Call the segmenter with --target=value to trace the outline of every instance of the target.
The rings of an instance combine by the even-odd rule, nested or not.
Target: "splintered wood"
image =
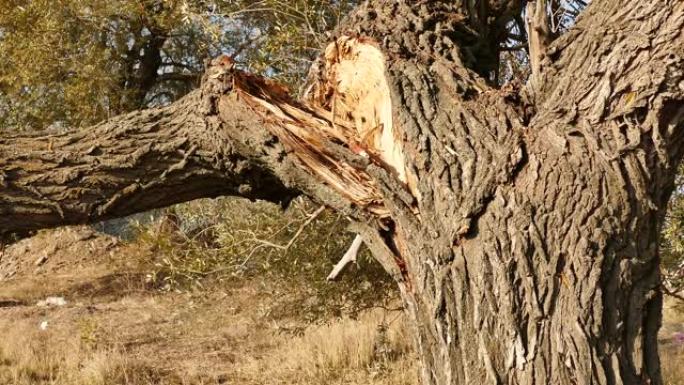
[[[341,118],[353,122],[356,136],[351,139],[358,141],[362,149],[376,153],[386,164],[392,168],[403,182],[407,182],[404,156],[400,139],[393,127],[392,104],[389,87],[385,77],[385,58],[381,51],[370,42],[365,42],[354,38],[342,37],[336,42],[329,45],[325,51],[326,67],[329,91],[327,100],[322,100],[323,104],[334,112],[333,119]]]
[[[390,90],[385,75],[385,59],[383,54],[372,42],[350,37],[343,37],[328,46],[325,52],[325,73],[316,86],[317,93],[305,104],[295,102],[282,87],[273,82],[241,72],[235,75],[235,91],[263,117],[270,131],[280,139],[286,147],[294,153],[308,170],[317,175],[330,186],[355,203],[380,216],[389,215],[382,202],[382,195],[373,180],[365,171],[354,167],[335,153],[334,144],[346,146],[353,152],[367,158],[391,172],[404,183],[409,183],[411,191],[416,191],[415,186],[406,169],[402,141],[393,124]]]

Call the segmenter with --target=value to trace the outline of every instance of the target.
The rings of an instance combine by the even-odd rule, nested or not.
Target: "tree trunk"
[[[419,183],[418,219],[399,206],[392,209],[397,231],[403,239],[395,251],[401,256],[403,269],[402,294],[414,322],[424,384],[661,384],[656,335],[661,321],[661,301],[658,237],[677,166],[682,156],[684,105],[684,4],[680,2],[640,2],[596,1],[575,29],[552,46],[544,63],[544,83],[533,88],[531,98],[538,101],[533,117],[518,112],[507,94],[482,94],[469,99],[453,64],[445,71],[438,59],[429,70],[410,61],[395,60],[389,70],[396,100],[402,100],[396,114],[407,137],[405,149],[410,154]],[[413,20],[410,10],[403,14],[392,10],[385,20]]]
[[[554,42],[540,59],[533,87],[493,89],[482,76],[491,71],[491,56],[499,48],[480,43],[493,29],[473,27],[482,21],[482,9],[472,10],[472,2],[380,0],[362,4],[338,31],[332,44],[313,68],[304,104],[291,99],[277,84],[236,71],[228,57],[213,62],[199,90],[172,107],[128,115],[80,133],[56,137],[0,139],[0,228],[10,231],[90,221],[201,197],[228,193],[281,201],[300,191],[349,216],[377,259],[397,281],[413,326],[424,384],[661,384],[656,335],[659,327],[661,302],[658,237],[684,140],[684,2],[595,0],[574,29]],[[493,26],[505,21],[522,2],[492,1]]]

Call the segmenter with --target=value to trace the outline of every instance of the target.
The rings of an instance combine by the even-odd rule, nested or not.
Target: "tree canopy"
[[[1,130],[55,128],[89,125],[124,112],[174,101],[198,86],[205,60],[221,53],[232,55],[251,71],[274,77],[293,85],[303,76],[325,40],[325,31],[331,30],[356,2],[352,0],[338,1],[305,0],[289,1],[270,0],[266,1],[225,0],[209,1],[166,0],[7,0],[0,11],[0,114]]]

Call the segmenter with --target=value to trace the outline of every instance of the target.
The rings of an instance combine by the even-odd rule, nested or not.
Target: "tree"
[[[313,66],[301,101],[293,100],[279,84],[238,70],[230,57],[219,57],[209,68],[200,87],[172,105],[121,115],[88,129],[55,135],[23,135],[0,138],[0,228],[10,232],[99,220],[196,198],[230,194],[282,202],[301,192],[349,216],[375,256],[396,281],[412,323],[424,384],[483,383],[530,384],[662,384],[656,338],[661,318],[661,279],[659,269],[659,233],[684,146],[684,3],[679,1],[595,0],[568,32],[557,38],[538,23],[549,14],[541,11],[530,20],[530,62],[533,74],[529,85],[497,87],[501,43],[523,8],[546,7],[546,1],[531,6],[519,1],[460,2],[442,1],[375,0],[362,3],[333,34],[331,43]]]
[[[0,11],[0,106],[0,125],[3,131],[69,127],[90,125],[115,115],[146,107],[163,105],[176,100],[198,86],[205,59],[224,52],[237,57],[251,72],[267,74],[292,85],[305,74],[321,43],[325,32],[336,25],[340,16],[355,4],[354,0],[335,1],[303,0],[284,2],[277,0],[250,1],[220,0],[210,1],[140,0],[8,0]]]

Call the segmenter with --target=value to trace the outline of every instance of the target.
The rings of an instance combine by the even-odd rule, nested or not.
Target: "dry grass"
[[[407,385],[418,384],[415,360],[402,318],[376,311],[364,313],[358,320],[338,319],[322,325],[311,326],[296,335],[279,332],[274,328],[267,330],[250,329],[246,323],[237,324],[232,336],[242,335],[257,342],[243,356],[227,365],[228,370],[220,375],[207,375],[201,366],[179,362],[175,371],[153,366],[150,359],[101,342],[100,329],[87,318],[81,318],[70,327],[39,329],[35,322],[21,321],[1,328],[4,338],[0,339],[0,385],[141,385],[154,384],[177,385],[242,384],[286,384],[309,385],[332,384]],[[666,347],[663,352],[664,385],[684,385],[684,349],[680,347]],[[198,339],[198,343],[212,344],[205,339]],[[198,316],[206,319],[206,314],[199,311]],[[222,326],[215,323],[217,334]]]
[[[398,313],[379,310],[366,311],[357,319],[342,318],[307,326],[287,318],[272,319],[267,315],[278,299],[253,280],[229,293],[197,296],[169,293],[128,296],[89,310],[75,304],[62,308],[38,309],[31,307],[4,309],[0,327],[0,385],[208,385],[219,384],[272,385],[366,384],[371,385],[410,385],[418,383],[416,361],[402,316]],[[662,345],[662,360],[665,385],[684,385],[684,347],[669,342]],[[668,307],[665,332],[671,334],[669,327],[680,327],[681,314]],[[39,328],[40,320],[50,320],[46,331]]]
[[[664,381],[664,385],[684,385],[684,350],[680,347],[675,349],[664,349],[661,353],[663,375]]]
[[[674,337],[678,334],[684,332],[684,304],[667,296],[664,306],[663,312],[664,320],[660,335],[661,342],[660,349],[661,360],[664,382],[665,385],[684,385],[684,346]]]
[[[74,339],[61,339],[49,331],[41,331],[34,325],[22,324],[8,332],[0,342],[0,383],[12,385],[62,384],[81,385],[138,384],[143,384],[148,378],[145,368],[137,365],[120,352],[112,349],[100,350],[90,349],[85,342]]]
[[[64,315],[57,317],[59,325],[42,330],[33,322],[26,320],[2,327],[4,338],[0,340],[0,383],[4,385],[42,385],[53,384],[76,385],[136,385],[151,384],[196,385],[228,383],[253,384],[382,384],[402,385],[416,384],[414,361],[401,319],[396,319],[389,325],[380,312],[365,313],[359,320],[344,319],[317,326],[311,326],[298,335],[279,333],[276,329],[248,328],[248,322],[243,322],[228,334],[234,344],[240,340],[239,336],[251,339],[253,344],[240,353],[239,359],[226,359],[223,373],[208,371],[198,363],[204,354],[187,345],[189,341],[222,349],[226,358],[232,350],[241,351],[240,347],[219,343],[221,336],[227,336],[219,321],[203,332],[208,337],[215,331],[214,338],[200,338],[196,335],[185,334],[183,343],[173,346],[168,342],[146,347],[155,349],[158,356],[125,350],[125,337],[120,330],[107,330],[107,336],[92,318],[73,319],[68,324]],[[184,361],[177,358],[173,363],[163,357],[169,353],[163,350],[185,347],[185,355],[197,355]],[[149,335],[137,335],[136,339],[153,337],[153,329],[145,329]],[[111,343],[112,332],[119,334],[116,345]],[[211,319],[202,310],[197,313],[204,320]],[[177,366],[173,369],[165,368],[169,364]]]
[[[402,385],[417,384],[415,360],[405,326],[402,318],[387,321],[382,312],[371,312],[365,314],[357,320],[345,319],[318,326],[308,328],[302,335],[294,337],[281,336],[279,346],[262,359],[245,366],[241,376],[243,380],[253,379],[260,373],[263,384],[312,384],[383,384]]]
[[[0,308],[0,385],[113,385],[304,384],[415,384],[415,363],[397,313],[386,313],[362,309],[387,300],[381,279],[376,279],[377,266],[364,265],[332,286],[323,280],[346,246],[346,240],[332,234],[345,220],[328,216],[320,217],[317,226],[331,233],[320,234],[309,228],[287,252],[262,248],[245,264],[246,254],[255,247],[257,237],[282,244],[290,240],[309,208],[296,206],[289,217],[269,223],[270,207],[235,217],[233,228],[217,229],[218,236],[205,245],[189,242],[178,234],[156,231],[152,224],[137,241],[99,249],[84,256],[77,244],[66,246],[63,239],[77,239],[81,230],[71,229],[58,234],[49,232],[11,247],[13,258],[0,264],[0,271],[17,271],[16,275],[0,284],[0,299],[14,300],[17,306]],[[158,269],[164,277],[188,276],[188,284],[162,280],[160,291],[156,279],[149,280],[150,267]],[[49,296],[65,296],[67,306],[40,308],[35,302]],[[38,275],[32,256],[45,250],[50,257]],[[195,214],[199,221],[221,214],[226,207],[218,204],[214,212]],[[90,247],[101,238],[89,236],[80,247]],[[207,276],[206,272],[219,269],[221,274]],[[45,331],[38,326],[46,319],[49,323]],[[330,314],[348,314],[346,318]]]

